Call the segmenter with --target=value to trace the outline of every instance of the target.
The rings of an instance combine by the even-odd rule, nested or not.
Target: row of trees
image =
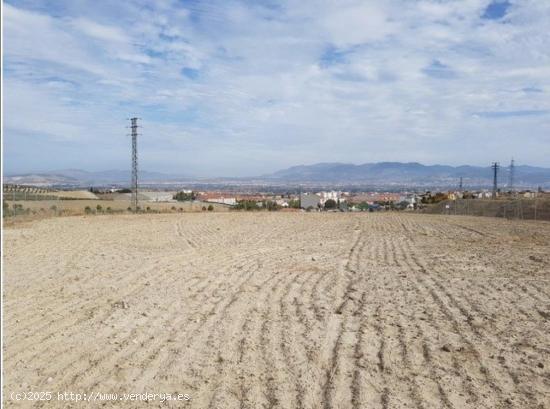
[[[261,205],[259,205],[257,201],[253,200],[240,200],[233,208],[239,210],[244,210],[248,211],[257,210],[267,209],[269,211],[274,211],[279,210],[280,206],[274,201],[268,200],[260,201]]]
[[[90,215],[91,214],[111,214],[122,213],[125,211],[121,209],[112,209],[111,207],[107,207],[104,209],[101,205],[97,205],[95,208],[89,207],[91,206],[86,206],[84,210],[86,214]],[[143,209],[138,206],[137,211],[139,213],[160,213],[163,211],[159,210],[153,209],[149,206],[148,206]],[[204,206],[202,207],[202,211],[214,211],[214,205],[209,205],[208,207]],[[179,210],[176,206],[172,206],[170,210],[174,212]],[[133,212],[132,208],[128,207],[126,210],[129,212]],[[184,210],[180,206],[179,211],[181,212]]]
[[[8,202],[4,200],[3,203],[3,217],[11,217],[23,215],[28,215],[32,214],[34,215],[38,213],[45,213],[48,211],[44,208],[36,209],[28,208],[24,208],[22,204],[15,203],[10,206]],[[56,214],[60,214],[56,205],[52,205],[48,210]]]

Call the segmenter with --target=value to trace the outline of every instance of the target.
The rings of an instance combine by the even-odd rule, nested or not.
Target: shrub
[[[103,210],[101,205],[98,204],[96,207],[97,212],[102,212],[102,210]]]
[[[241,200],[237,202],[237,203],[234,207],[235,209],[250,210],[259,210],[260,208],[255,200]]]
[[[191,201],[195,200],[196,196],[195,192],[187,193],[183,192],[178,192],[175,196],[174,194],[173,199],[179,201]]]
[[[202,211],[206,211],[207,210],[206,206],[202,206]]]
[[[289,208],[293,208],[298,209],[300,208],[300,200],[298,199],[293,199],[288,202],[289,206]]]
[[[207,209],[209,211],[213,211],[214,209],[213,205],[209,205]]]
[[[86,206],[84,210],[85,212],[85,214],[92,214],[93,212],[93,210],[89,207],[91,206]]]
[[[332,199],[327,199],[324,205],[325,210],[326,209],[334,209],[338,206],[337,205],[336,201]]]

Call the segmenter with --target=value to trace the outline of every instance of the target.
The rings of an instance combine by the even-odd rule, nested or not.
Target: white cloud
[[[18,132],[50,140],[53,153],[57,141],[70,140],[87,147],[82,153],[100,155],[113,138],[124,138],[124,119],[135,113],[145,119],[143,161],[150,170],[188,170],[201,174],[257,174],[304,162],[332,161],[359,162],[390,160],[484,164],[494,160],[489,149],[478,149],[480,139],[496,153],[544,166],[548,159],[540,153],[548,144],[548,116],[499,118],[475,117],[478,112],[550,111],[550,35],[546,27],[550,12],[547,2],[534,0],[514,3],[504,23],[480,19],[490,0],[449,1],[325,2],[291,1],[272,7],[230,1],[184,5],[167,0],[160,2],[68,2],[57,11],[35,10],[13,3],[4,5],[6,137],[17,143]],[[192,152],[192,158],[180,160],[186,152]],[[99,158],[97,168],[107,167]],[[92,136],[98,143],[87,144]],[[426,69],[435,64],[442,69]]]

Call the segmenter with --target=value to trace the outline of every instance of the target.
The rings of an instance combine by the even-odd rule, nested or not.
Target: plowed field
[[[548,408],[550,404],[550,224],[484,218],[399,214],[208,213],[204,214],[74,217],[48,219],[4,230],[4,404],[8,407],[66,407],[315,408]],[[190,402],[131,401],[59,402],[57,393],[65,391],[90,395],[101,393],[188,393]],[[53,400],[36,402],[13,400],[12,392],[53,391]]]

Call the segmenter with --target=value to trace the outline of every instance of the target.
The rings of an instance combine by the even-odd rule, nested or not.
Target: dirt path
[[[516,222],[495,219],[401,214],[214,214],[83,217],[50,219],[5,230],[4,267],[4,403],[8,407],[127,407],[252,408],[546,408],[550,399],[550,223]],[[82,393],[153,393],[190,394],[190,402],[65,402],[57,400],[57,392]],[[52,401],[27,402],[11,400],[13,392],[54,391]]]

